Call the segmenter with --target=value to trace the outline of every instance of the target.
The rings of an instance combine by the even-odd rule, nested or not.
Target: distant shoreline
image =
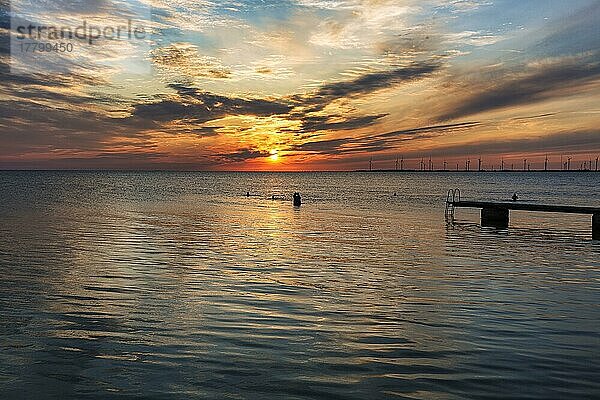
[[[180,170],[172,169],[0,169],[0,173],[7,172],[64,172],[87,173],[285,173],[365,173],[434,173],[438,174],[451,173],[598,173],[600,171],[590,170],[545,170],[533,169],[525,171],[521,170],[472,170],[468,171],[463,169],[459,170],[426,170],[406,169],[402,170],[388,169],[381,169],[367,170],[363,169],[355,170],[310,170],[288,171],[267,170],[263,171],[257,170],[249,170],[245,171],[233,170],[198,170],[184,169]]]
[[[351,172],[366,173],[378,173],[383,172],[388,173],[392,172],[393,173],[458,173],[507,173],[546,173],[595,173],[600,171],[590,170],[558,170],[554,169],[550,170],[538,170],[540,169],[524,170],[463,170],[426,170],[406,169],[402,170],[388,169],[379,169],[375,170],[355,170]]]

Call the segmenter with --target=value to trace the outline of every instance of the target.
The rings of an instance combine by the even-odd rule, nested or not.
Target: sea
[[[463,200],[507,200],[516,192],[522,202],[600,206],[600,174],[592,172],[333,172],[307,173],[0,171],[0,399],[567,399],[600,399],[600,242],[591,240],[591,216],[512,211],[509,229],[481,228],[478,210],[456,209],[455,223],[446,224],[445,203],[448,190],[459,188]],[[293,207],[292,193],[301,193],[303,206]]]

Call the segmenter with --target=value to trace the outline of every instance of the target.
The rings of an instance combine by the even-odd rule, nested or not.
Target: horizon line
[[[34,168],[28,169],[0,168],[0,172],[163,172],[210,173],[318,173],[382,173],[380,172],[389,173],[504,173],[508,172],[513,173],[544,172],[583,172],[587,173],[594,172],[600,172],[600,170],[590,169],[572,169],[568,170],[558,169],[531,169],[527,170],[519,169],[494,169],[468,170],[462,169],[458,170],[454,169],[445,169],[424,170],[414,169],[375,169],[371,170],[367,169],[335,170],[205,170],[199,169],[195,170],[189,169],[130,169],[108,168],[56,168],[52,169]]]

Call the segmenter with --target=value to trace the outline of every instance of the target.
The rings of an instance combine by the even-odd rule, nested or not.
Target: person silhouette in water
[[[512,197],[512,201],[515,202],[518,200],[518,196],[515,192]]]

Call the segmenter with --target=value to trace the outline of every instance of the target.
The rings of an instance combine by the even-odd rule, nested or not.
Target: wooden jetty
[[[560,205],[537,204],[533,203],[525,203],[517,201],[504,201],[500,202],[482,201],[465,201],[461,199],[460,190],[456,189],[448,192],[446,204],[446,217],[447,221],[454,219],[454,208],[477,208],[481,209],[481,226],[488,227],[507,228],[509,224],[509,220],[510,210],[578,214],[586,214],[592,216],[592,236],[593,240],[600,240],[600,207]]]

